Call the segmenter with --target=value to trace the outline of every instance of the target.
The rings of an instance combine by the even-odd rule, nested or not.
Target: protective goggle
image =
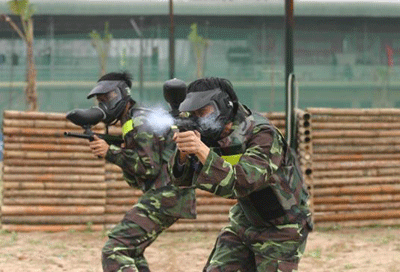
[[[105,105],[107,109],[112,109],[116,107],[117,103],[123,99],[121,91],[120,92],[119,88],[117,88],[113,90],[103,94],[97,94],[96,97],[99,105],[101,104]]]
[[[212,117],[213,118],[217,117],[221,115],[221,112],[215,101],[211,101],[211,102],[202,108],[196,111],[196,114],[199,118],[208,119]]]

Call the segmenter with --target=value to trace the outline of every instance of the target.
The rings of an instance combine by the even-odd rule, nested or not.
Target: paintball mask
[[[233,111],[233,103],[228,94],[222,91],[218,88],[212,90],[188,93],[184,101],[180,104],[179,111],[187,111],[191,112],[210,105],[214,108],[211,113],[204,116],[195,118],[202,132],[202,141],[208,145],[214,145],[220,138],[222,132],[226,124],[233,119],[234,114]]]
[[[108,125],[113,124],[118,121],[124,110],[127,104],[130,99],[130,90],[127,84],[124,81],[107,80],[103,81],[100,81],[90,92],[87,97],[89,99],[94,96],[101,95],[103,96],[98,97],[98,107],[104,114],[103,122]]]

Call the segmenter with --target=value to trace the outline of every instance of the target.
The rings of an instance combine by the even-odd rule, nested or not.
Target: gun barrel
[[[64,132],[64,136],[67,137],[73,137],[77,138],[88,139],[89,141],[93,141],[94,139],[93,135],[95,135],[104,140],[109,144],[118,145],[116,146],[121,146],[122,143],[124,143],[122,136],[111,135],[105,134],[100,134],[96,133],[91,135],[87,134],[78,133],[68,132]]]
[[[67,137],[72,137],[86,139],[92,140],[93,138],[93,136],[85,134],[78,133],[68,132],[64,132],[64,136]]]

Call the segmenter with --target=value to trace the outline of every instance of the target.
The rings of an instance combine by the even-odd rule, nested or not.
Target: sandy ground
[[[310,234],[305,254],[300,264],[299,271],[314,272],[339,272],[343,271],[360,272],[400,272],[400,227],[353,228],[329,230],[318,229]],[[82,232],[71,231],[67,232],[51,233],[42,232],[22,233],[8,232],[0,229],[0,272],[37,272],[41,271],[62,272],[101,272],[100,252],[103,245],[107,239],[106,232],[93,232],[89,230]],[[165,232],[146,251],[145,255],[153,272],[196,272],[201,271],[213,246],[217,232],[193,232],[181,233]]]
[[[376,227],[374,228],[363,228],[328,230],[317,230],[310,234],[305,254],[301,262],[299,271],[316,272],[340,271],[365,272],[391,272],[400,271],[400,228],[390,227]],[[0,230],[0,272],[23,272],[50,271],[55,272],[62,271],[77,272],[102,271],[100,261],[100,251],[106,239],[105,232],[93,232],[89,230],[84,232],[71,232],[49,233],[38,232],[30,233],[12,233]],[[217,233],[211,232],[206,233],[198,232],[179,233],[167,232],[160,236],[156,242],[147,249],[146,254],[151,270],[155,272],[188,272],[201,271],[214,242]]]

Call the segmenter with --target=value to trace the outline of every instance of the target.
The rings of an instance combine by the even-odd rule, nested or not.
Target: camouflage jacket
[[[171,138],[173,136],[171,129],[160,135],[154,133],[148,123],[147,116],[151,113],[149,109],[143,108],[135,104],[129,111],[128,115],[123,117],[122,134],[124,139],[125,147],[123,148],[111,145],[106,155],[106,160],[117,165],[122,169],[124,178],[130,186],[145,191],[151,188],[158,188],[166,185],[170,183],[170,179],[167,173],[167,164],[168,160],[175,150],[175,145]]]
[[[138,106],[136,103],[130,110],[128,115],[123,117],[122,133],[125,144],[124,148],[111,145],[106,155],[106,160],[117,165],[122,169],[124,178],[129,185],[137,189],[141,189],[144,193],[138,202],[140,208],[164,214],[178,218],[196,218],[195,203],[195,189],[180,188],[173,185],[167,171],[169,159],[173,156],[176,146],[172,139],[173,133],[170,128],[166,129],[163,133],[155,133],[149,123],[148,117],[151,110]]]
[[[184,185],[190,175],[193,184],[187,184],[205,190],[221,197],[238,199],[238,204],[234,205],[236,209],[241,209],[250,223],[256,226],[292,224],[310,222],[310,213],[307,202],[308,198],[308,193],[301,173],[297,166],[296,159],[279,130],[271,124],[269,120],[257,114],[253,114],[247,109],[241,105],[233,123],[230,135],[218,142],[219,146],[211,149],[204,166],[195,158],[191,158],[179,173],[176,163],[177,154],[173,160],[170,173],[175,184]]]

